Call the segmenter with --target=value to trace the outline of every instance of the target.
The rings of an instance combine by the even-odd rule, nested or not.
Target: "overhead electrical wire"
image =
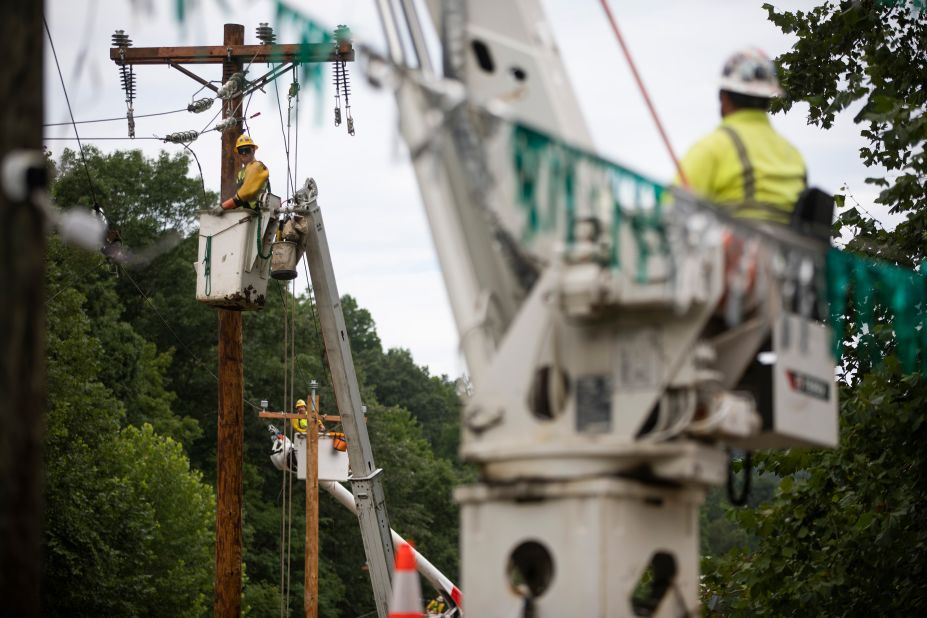
[[[220,381],[218,375],[205,364],[194,351],[192,347],[183,340],[164,317],[152,300],[142,289],[131,275],[126,267],[117,263],[119,267],[141,296],[154,311],[158,317],[175,339],[190,355],[196,363],[202,367],[217,383]],[[243,401],[256,410],[262,410],[263,408],[251,400],[245,397]]]
[[[295,121],[296,127],[294,141],[294,160],[293,164],[294,174],[298,172],[298,155],[299,133],[299,83],[297,79],[296,65],[294,63],[293,68],[293,84],[295,84],[295,96],[296,102]],[[294,182],[294,194],[295,192],[295,180]]]
[[[132,138],[127,136],[125,137],[77,137],[79,136],[71,137],[43,136],[43,141],[72,141],[76,140],[80,143],[82,141],[102,141],[113,140],[117,141],[122,140],[128,141],[143,140],[154,140],[163,141],[162,138],[154,137],[136,137]]]
[[[88,183],[90,190],[94,208],[98,212],[102,212],[96,195],[96,191],[92,181],[87,163],[85,157],[68,95],[60,65],[47,21],[43,15],[43,21],[46,33],[47,34],[55,63],[64,94],[71,121],[79,147],[80,156],[87,178]]]
[[[75,120],[55,47],[47,21],[43,18],[44,27],[48,37],[71,120],[71,123],[52,123],[42,126],[62,126],[70,124],[75,132],[75,137],[43,137],[44,141],[58,141],[77,140],[81,159],[87,180],[95,210],[103,214],[89,170],[83,150],[83,144],[76,124],[82,124],[120,120],[125,118],[98,119],[79,122]],[[196,354],[191,347],[176,332],[151,299],[142,289],[125,267],[117,262],[118,266],[176,340],[190,355],[197,364],[202,366],[213,379],[219,382],[219,378]],[[83,139],[89,141],[118,140],[163,140],[157,137],[93,137]],[[201,166],[195,152],[185,144],[180,144],[193,155],[199,169],[204,200],[207,199]],[[150,117],[176,113],[189,110],[181,109],[143,115],[135,117]],[[244,397],[243,401],[256,410],[262,410],[261,406]],[[221,112],[219,111],[200,133],[204,133]],[[240,101],[232,115],[240,109],[242,105]],[[249,69],[257,55],[249,63]]]
[[[318,316],[316,302],[311,279],[306,262],[308,258],[303,259],[307,290],[309,296],[310,306],[315,328],[316,334],[320,343],[320,365],[325,368],[330,385],[334,385],[331,369],[326,361],[326,354],[325,347]]]
[[[50,127],[71,125],[97,123],[117,121],[125,121],[127,117],[123,116],[118,117],[88,120],[76,121],[58,123],[49,123],[41,125],[44,127]],[[187,107],[182,109],[146,114],[134,114],[133,117],[138,118],[152,117],[166,115],[188,111]]]
[[[142,289],[129,272],[123,265],[119,264],[119,267],[123,273],[129,280],[142,297],[154,311],[155,313],[168,330],[190,355],[194,360],[204,368],[206,372],[218,382],[219,378],[217,374],[210,369],[196,354],[192,348],[181,338],[165,318],[151,299]]]
[[[203,191],[204,207],[208,201],[202,170],[200,163],[196,154],[187,144],[181,144],[193,157],[197,165],[200,177],[201,183],[202,193]]]
[[[277,104],[281,130],[287,162],[287,197],[289,198],[291,191],[295,194],[295,184],[293,180],[290,165],[290,155],[288,138],[282,115],[282,106],[280,102],[279,90],[275,79],[274,81],[275,96]]]

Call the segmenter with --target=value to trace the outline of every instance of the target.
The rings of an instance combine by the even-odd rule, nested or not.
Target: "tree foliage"
[[[887,259],[907,265],[918,262],[927,243],[927,213],[923,207],[927,192],[927,156],[923,147],[927,134],[927,94],[923,86],[927,81],[927,16],[922,5],[903,0],[844,0],[840,2],[827,2],[807,11],[778,11],[770,4],[764,4],[770,20],[784,32],[798,36],[798,42],[778,59],[787,96],[779,101],[778,108],[789,110],[795,101],[805,101],[809,106],[808,122],[826,129],[831,127],[838,113],[859,107],[854,119],[868,144],[860,150],[861,160],[876,172],[866,182],[881,190],[877,202],[886,206],[894,213],[906,214],[906,220],[892,233],[871,231],[875,238],[864,238],[856,245]]]
[[[99,272],[101,258],[69,251],[53,240],[49,262],[48,345],[49,402],[46,453],[45,613],[49,615],[165,615],[197,616],[204,614],[211,589],[212,492],[191,469],[179,443],[155,432],[149,423],[141,429],[126,424],[128,404],[136,402],[132,396],[122,401],[108,382],[115,375],[106,369],[113,359],[102,340],[93,334],[110,327],[135,341],[138,336],[112,313],[95,321],[87,310],[87,296],[73,286],[73,263],[63,261],[66,256],[79,265],[86,259],[93,273]],[[159,387],[163,382],[163,363],[147,362],[142,356],[119,358],[124,370],[140,383],[152,384],[146,395],[155,419],[166,429],[178,426],[169,408],[171,396]]]
[[[878,321],[867,335],[845,341],[840,393],[841,440],[834,451],[797,450],[759,455],[758,465],[780,478],[775,497],[754,508],[736,512],[734,518],[747,536],[758,539],[753,548],[741,543],[722,557],[705,561],[704,600],[711,613],[723,615],[792,616],[920,615],[927,612],[927,478],[925,409],[927,389],[923,376],[904,373],[894,355],[891,327]],[[927,15],[912,3],[864,1],[827,3],[808,11],[780,12],[766,4],[770,19],[785,32],[798,34],[798,43],[779,59],[787,94],[781,106],[786,109],[801,99],[810,105],[809,122],[828,128],[838,113],[854,105],[862,105],[855,119],[870,144],[859,152],[863,162],[876,169],[869,183],[882,188],[878,202],[907,217],[897,228],[886,230],[859,208],[844,209],[835,226],[854,232],[845,250],[876,256],[909,267],[925,259],[925,175],[924,142],[927,137]]]

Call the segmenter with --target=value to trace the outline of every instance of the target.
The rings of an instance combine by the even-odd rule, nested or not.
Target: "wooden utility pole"
[[[218,357],[219,393],[217,455],[216,568],[214,611],[216,618],[241,616],[242,471],[243,449],[243,381],[242,318],[241,311],[218,309],[219,333]],[[234,144],[241,131],[237,128],[222,133],[221,152],[221,197],[226,198],[234,193],[237,169]],[[224,44],[227,48],[244,43],[244,26],[227,23],[224,27]],[[230,57],[223,62],[223,84],[243,68],[242,58]],[[241,95],[231,98],[229,104],[223,104],[223,120],[233,114],[242,114],[239,109],[242,99]]]
[[[318,618],[318,558],[319,554],[318,463],[319,420],[340,422],[341,417],[337,415],[324,415],[320,414],[319,397],[316,391],[317,382],[312,380],[312,392],[309,398],[309,409],[306,414],[262,411],[258,413],[258,417],[291,420],[306,420],[306,458],[305,462],[306,480],[306,491],[305,508],[306,530],[304,586],[304,609],[306,618]]]
[[[318,618],[318,556],[319,552],[318,453],[319,429],[318,425],[320,413],[319,404],[319,398],[314,388],[310,398],[311,410],[307,428],[306,463],[306,512],[305,516],[306,526],[305,574],[304,585],[304,606],[306,618]]]
[[[40,616],[41,540],[44,484],[42,458],[46,400],[45,367],[45,220],[38,208],[27,199],[14,199],[9,196],[9,187],[5,185],[0,190],[0,282],[3,300],[0,304],[0,604],[8,615],[30,618]],[[43,30],[43,2],[4,3],[3,18],[0,22],[0,56],[5,60],[0,76],[0,97],[5,103],[0,117],[0,164],[6,164],[11,153],[18,150],[42,152],[43,74],[44,41]]]
[[[216,558],[214,613],[217,618],[235,617],[241,615],[242,512],[243,407],[242,320],[240,311],[220,309],[218,313],[219,331],[218,360],[219,387],[218,392]],[[112,47],[110,58],[120,65],[167,64],[215,92],[216,86],[181,65],[186,64],[223,64],[223,85],[236,73],[242,72],[246,61],[250,64],[281,64],[256,80],[251,86],[267,83],[289,70],[287,63],[349,61],[354,60],[354,53],[349,41],[340,41],[337,53],[331,44],[244,45],[244,26],[236,24],[225,24],[223,46],[134,48],[126,47]],[[223,133],[221,152],[221,198],[228,198],[234,194],[238,164],[235,155],[234,143],[241,132],[241,121]],[[235,96],[223,102],[223,119],[233,116],[241,120],[243,92],[239,90]]]

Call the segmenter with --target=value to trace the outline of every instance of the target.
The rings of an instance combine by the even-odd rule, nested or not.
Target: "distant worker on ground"
[[[435,616],[442,616],[447,610],[447,602],[441,597],[439,596],[430,600],[426,608],[426,616],[430,617]]]
[[[719,127],[696,143],[681,160],[681,167],[690,188],[694,193],[726,208],[736,217],[765,221],[788,225],[795,205],[806,186],[806,166],[798,150],[772,128],[767,112],[772,98],[782,94],[774,64],[763,52],[757,49],[748,49],[733,54],[724,65],[720,85],[721,123]],[[680,185],[682,181],[677,177],[675,184]]]
[[[241,165],[236,181],[237,190],[233,197],[226,199],[221,205],[213,210],[213,214],[222,215],[224,211],[240,207],[256,210],[263,195],[270,190],[268,169],[262,162],[255,159],[255,153],[257,146],[248,135],[242,134],[236,141],[235,147],[240,159]]]

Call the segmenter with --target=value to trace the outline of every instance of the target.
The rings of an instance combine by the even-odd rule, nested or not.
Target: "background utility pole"
[[[216,617],[235,617],[241,615],[242,468],[243,450],[243,385],[242,316],[240,311],[218,309],[219,333],[218,356],[219,393],[218,402],[216,544],[215,600],[214,613]],[[223,131],[221,147],[221,199],[233,196],[236,189],[237,164],[234,145],[241,131],[239,125],[233,130]],[[244,26],[236,24],[225,24],[224,29],[224,45],[228,47],[244,44]],[[223,84],[228,82],[232,75],[243,70],[242,58],[232,57],[223,62]],[[223,118],[243,115],[241,108],[242,98],[240,94],[223,103]]]
[[[317,382],[313,379],[310,384],[309,408],[306,414],[260,411],[258,417],[291,420],[306,420],[305,476],[306,486],[306,532],[304,586],[304,610],[306,618],[318,618],[318,579],[319,527],[318,493],[319,473],[318,464],[319,422],[323,420],[338,423],[342,421],[339,415],[321,415],[319,402],[320,398],[317,392]]]
[[[306,502],[305,506],[306,538],[304,586],[304,608],[306,618],[318,618],[318,558],[319,550],[318,457],[319,425],[321,414],[318,395],[313,380],[310,398],[310,410],[306,436]]]
[[[236,617],[241,615],[241,540],[243,429],[243,412],[242,317],[239,311],[219,310],[218,374],[220,379],[218,400],[216,558],[214,613],[219,618]],[[224,28],[224,44],[220,46],[139,48],[112,47],[109,56],[118,65],[166,64],[215,92],[217,87],[183,66],[187,64],[223,64],[223,84],[235,73],[242,71],[244,60],[250,64],[278,64],[254,83],[260,86],[289,71],[291,66],[306,62],[353,61],[354,53],[349,41],[340,42],[338,52],[329,44],[280,44],[244,45],[244,26],[227,23]],[[221,198],[233,196],[238,165],[233,144],[242,131],[240,121],[235,127],[222,133]],[[243,115],[241,105],[243,93],[239,90],[237,95],[223,102],[223,119],[232,116],[241,119]]]
[[[41,542],[43,490],[42,463],[44,416],[46,405],[44,332],[45,328],[45,239],[44,218],[36,207],[25,201],[14,202],[0,189],[0,283],[3,289],[0,304],[0,604],[8,615],[30,618],[40,616]],[[3,18],[0,22],[0,56],[5,64],[0,74],[0,98],[5,102],[0,116],[0,164],[13,150],[24,149],[41,152],[43,101],[43,2],[4,2]]]

